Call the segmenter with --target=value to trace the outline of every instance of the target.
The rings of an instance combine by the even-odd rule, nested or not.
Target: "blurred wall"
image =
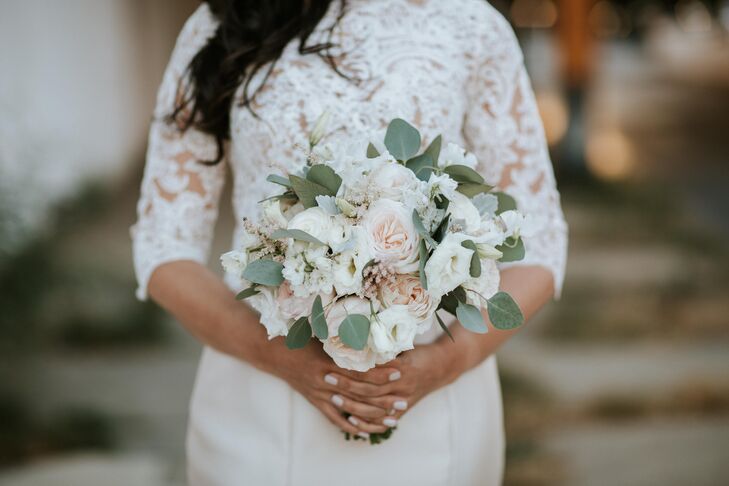
[[[199,2],[192,0],[63,0],[3,0],[0,4],[0,189],[1,250],[9,251],[43,225],[47,211],[54,203],[73,194],[90,181],[111,182],[136,166],[145,144],[145,136],[157,86],[176,36],[183,22]]]

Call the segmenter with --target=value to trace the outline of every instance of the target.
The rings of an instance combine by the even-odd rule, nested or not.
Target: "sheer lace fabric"
[[[478,0],[349,0],[348,10],[334,33],[335,59],[340,70],[348,79],[338,74],[319,56],[298,54],[298,40],[288,45],[252,106],[260,118],[237,106],[231,110],[231,140],[227,147],[226,162],[210,167],[198,162],[215,157],[215,139],[191,128],[183,133],[164,119],[171,112],[180,81],[190,60],[216,30],[217,23],[205,3],[192,15],[181,32],[160,89],[150,135],[137,224],[132,228],[135,266],[139,283],[138,296],[145,299],[148,280],[157,266],[175,260],[207,261],[225,175],[224,163],[229,163],[233,176],[233,208],[239,224],[243,217],[257,218],[257,202],[276,189],[264,179],[270,172],[294,170],[303,158],[296,146],[305,146],[309,129],[324,110],[332,112],[326,141],[334,144],[351,139],[367,140],[382,135],[389,120],[400,116],[419,128],[426,144],[438,134],[473,151],[479,160],[479,170],[488,181],[515,197],[521,209],[537,218],[540,229],[535,236],[526,240],[527,259],[514,265],[534,264],[543,266],[552,272],[558,294],[563,279],[567,245],[567,231],[537,108],[516,38],[507,22],[485,2]],[[338,14],[338,1],[331,8],[309,42],[326,41],[326,31]],[[264,76],[261,71],[251,85],[257,86]]]

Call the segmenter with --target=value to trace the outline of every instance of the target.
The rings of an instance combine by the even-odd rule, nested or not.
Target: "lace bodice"
[[[269,173],[292,170],[302,163],[302,154],[294,147],[306,144],[308,132],[322,112],[330,110],[328,143],[350,138],[381,139],[388,121],[396,117],[408,120],[421,131],[424,145],[438,135],[474,151],[485,179],[515,197],[521,210],[536,217],[541,226],[536,235],[525,240],[527,259],[510,265],[540,264],[552,272],[558,294],[562,284],[566,255],[567,231],[537,108],[518,43],[509,25],[497,11],[483,0],[349,0],[346,14],[334,32],[335,56],[339,70],[351,79],[337,75],[319,56],[298,54],[298,40],[288,44],[271,75],[253,102],[258,119],[247,110],[235,106],[231,113],[231,140],[225,152],[233,174],[233,206],[237,221],[257,215],[256,203],[277,189],[264,180]],[[216,20],[205,3],[189,19],[182,30],[163,79],[150,132],[146,166],[138,208],[138,223],[132,228],[135,266],[139,283],[138,297],[145,298],[147,282],[156,266],[175,260],[207,261],[225,175],[224,163],[209,167],[197,161],[213,159],[217,148],[213,138],[191,128],[183,133],[164,121],[174,104],[178,84],[193,56],[216,30]],[[336,0],[309,41],[313,43],[326,40],[326,30],[339,14]],[[255,87],[264,78],[261,71],[251,83]],[[242,234],[238,226],[234,240]]]

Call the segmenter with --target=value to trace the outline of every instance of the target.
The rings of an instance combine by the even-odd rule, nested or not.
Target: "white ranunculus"
[[[452,143],[448,143],[441,151],[439,156],[438,163],[439,167],[446,167],[452,165],[464,165],[474,170],[477,164],[477,160],[475,156],[456,144]]]
[[[281,209],[281,204],[279,200],[267,200],[262,203],[262,222],[277,229],[282,228],[287,228],[288,222]]]
[[[412,171],[399,163],[387,163],[378,170],[369,175],[369,184],[375,194],[381,197],[402,202],[404,194],[415,191],[419,189],[420,182]]]
[[[458,192],[457,192],[450,197],[450,202],[447,210],[451,215],[451,220],[460,220],[464,222],[465,226],[465,232],[470,235],[479,229],[481,225],[481,216],[478,210],[468,197]]]
[[[491,297],[499,290],[500,280],[500,274],[496,262],[491,259],[481,259],[481,275],[477,278],[470,277],[463,285],[466,289],[474,290],[475,292],[466,292],[468,303],[480,308],[484,306],[484,301],[480,298],[478,294],[487,299]]]
[[[373,203],[369,208],[361,224],[365,231],[372,255],[377,261],[385,262],[393,265],[398,271],[403,273],[413,271],[417,268],[418,246],[418,234],[413,224],[411,212],[401,203],[385,199],[381,199]]]
[[[268,334],[268,338],[272,339],[278,336],[286,336],[290,325],[294,323],[281,313],[278,305],[276,296],[278,289],[260,286],[257,289],[259,293],[246,299],[246,302],[251,305],[254,309],[260,313],[260,321],[266,329]]]
[[[372,320],[370,329],[371,345],[372,350],[377,353],[379,362],[386,362],[394,358],[401,352],[406,350],[413,349],[413,343],[418,327],[418,323],[415,318],[410,312],[407,305],[394,305],[382,311]]]
[[[235,275],[240,279],[248,263],[248,255],[247,251],[232,250],[221,255],[220,260],[225,271],[230,274]]]
[[[347,297],[336,302],[327,310],[326,315],[328,330],[328,338],[324,340],[323,349],[334,361],[337,365],[343,368],[363,372],[375,366],[377,357],[368,345],[362,350],[355,350],[343,344],[338,335],[339,328],[343,320],[349,315],[358,314],[370,317],[370,305],[369,301],[355,297]]]
[[[428,291],[433,295],[439,298],[456,288],[470,278],[470,262],[473,254],[472,250],[465,248],[460,244],[468,237],[459,233],[448,233],[432,254],[425,266],[426,277],[428,284]]]
[[[353,294],[359,292],[362,288],[363,281],[362,276],[362,272],[366,264],[373,258],[368,245],[366,236],[363,229],[359,227],[352,228],[351,236],[354,240],[353,244],[353,248],[342,252],[334,257],[333,272],[334,285],[335,289],[339,295]]]
[[[387,281],[379,287],[379,299],[385,307],[391,307],[397,305],[406,305],[410,313],[418,322],[418,334],[427,331],[432,323],[432,317],[440,301],[423,288],[418,277],[413,274],[399,274],[394,278]]]
[[[318,207],[311,207],[295,215],[288,223],[287,229],[297,229],[303,231],[325,243],[329,240],[332,227],[332,218],[322,209]]]

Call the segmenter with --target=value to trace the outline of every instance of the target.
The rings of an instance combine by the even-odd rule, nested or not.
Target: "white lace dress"
[[[527,259],[516,264],[540,264],[552,272],[558,292],[562,282],[566,252],[566,228],[539,117],[519,46],[508,23],[483,0],[349,0],[347,12],[334,32],[338,68],[353,80],[341,78],[318,55],[299,55],[296,41],[289,44],[253,106],[260,118],[254,118],[248,110],[234,107],[231,113],[231,139],[224,163],[209,167],[197,161],[214,158],[217,146],[211,137],[191,129],[183,133],[163,121],[173,106],[179,81],[192,57],[215,31],[217,23],[205,3],[194,13],[182,30],[160,88],[150,139],[137,223],[132,229],[139,298],[146,298],[146,282],[157,265],[176,260],[207,262],[227,162],[233,173],[233,206],[237,220],[257,216],[256,203],[276,188],[264,180],[270,172],[291,169],[302,160],[294,144],[306,145],[306,135],[319,115],[327,109],[332,113],[327,141],[371,136],[395,117],[405,118],[420,129],[426,144],[438,134],[475,152],[484,177],[515,197],[523,210],[540,218],[542,231],[526,241]],[[189,482],[200,485],[324,485],[344,483],[370,485],[468,485],[499,484],[502,475],[504,446],[501,401],[495,358],[490,358],[448,386],[426,397],[405,416],[390,440],[375,447],[360,441],[347,442],[334,426],[287,384],[240,361],[207,348],[203,354],[192,399],[188,437]],[[339,11],[335,0],[310,42],[322,41]],[[439,329],[420,338],[427,341],[436,339]]]

